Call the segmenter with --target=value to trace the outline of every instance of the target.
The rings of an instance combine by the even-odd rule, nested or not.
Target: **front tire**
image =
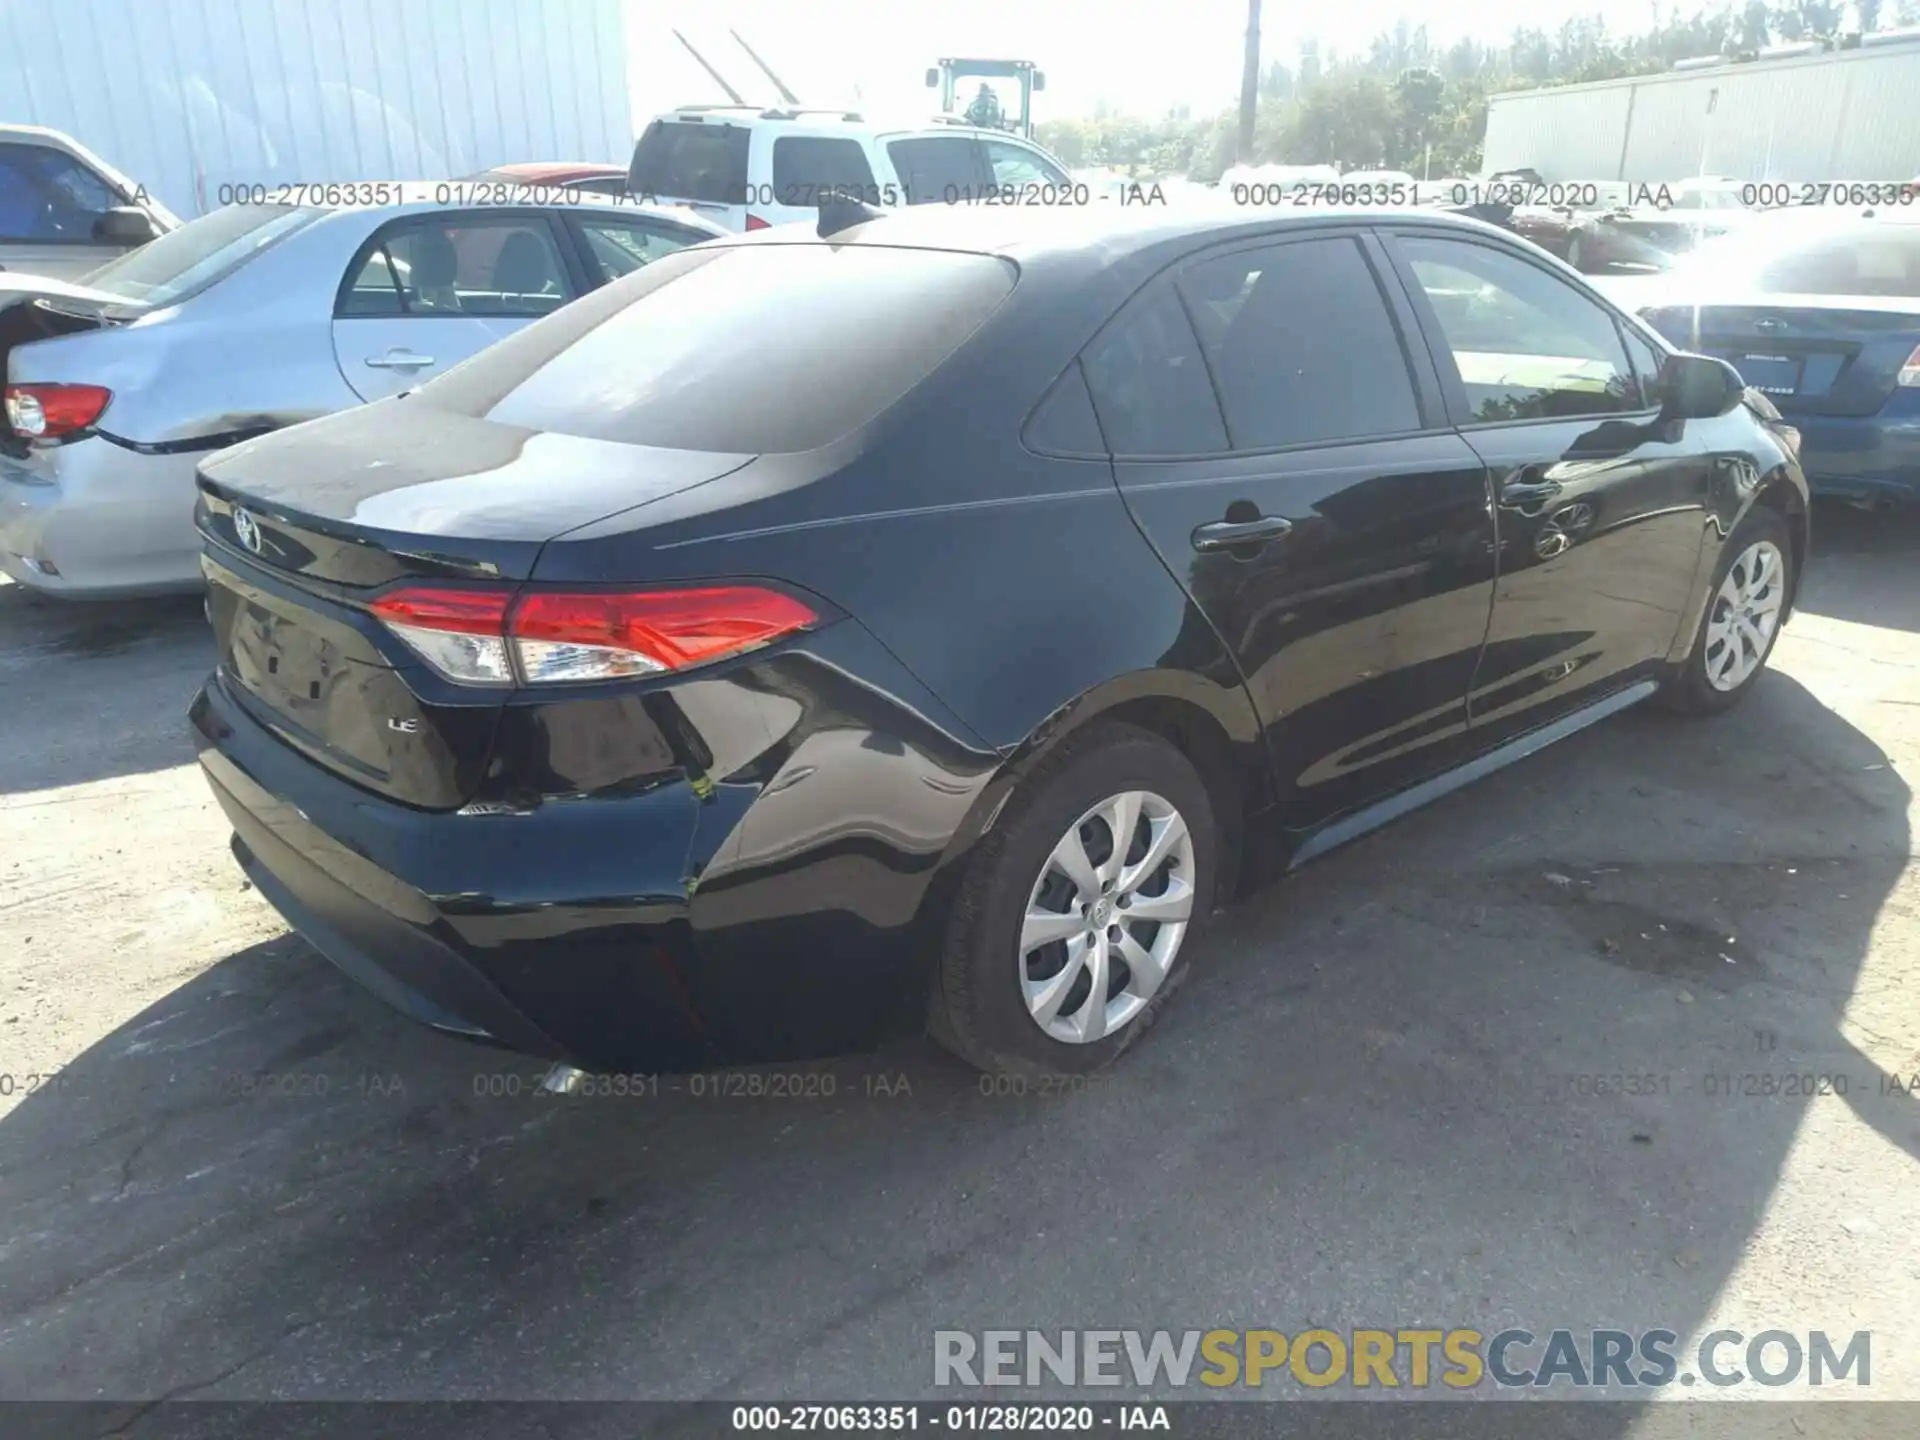
[[[1029,1079],[1094,1071],[1112,1062],[1149,1028],[1186,974],[1192,935],[1212,909],[1217,871],[1215,823],[1207,791],[1191,763],[1168,742],[1149,732],[1121,724],[1097,723],[1067,741],[1028,778],[972,859],[950,919],[933,1000],[932,1034],[938,1042],[981,1070]]]
[[[1777,640],[1794,580],[1791,539],[1785,518],[1770,508],[1755,508],[1738,527],[1723,549],[1695,643],[1680,671],[1659,694],[1664,707],[1684,714],[1715,713],[1730,708],[1753,688]]]

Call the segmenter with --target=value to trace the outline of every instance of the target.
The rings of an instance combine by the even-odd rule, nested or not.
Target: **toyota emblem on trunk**
[[[248,510],[238,507],[233,511],[232,520],[234,532],[240,544],[251,553],[260,554],[262,550],[262,538],[258,523]]]

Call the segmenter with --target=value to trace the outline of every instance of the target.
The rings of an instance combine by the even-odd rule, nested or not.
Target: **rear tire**
[[[1098,723],[1068,740],[1027,778],[972,859],[950,916],[933,999],[932,1034],[936,1041],[982,1071],[1026,1079],[1088,1073],[1111,1063],[1150,1027],[1189,969],[1193,935],[1212,910],[1218,871],[1215,823],[1207,791],[1191,763],[1165,739],[1129,725]],[[1114,830],[1131,825],[1125,847],[1115,845]],[[1095,1004],[1095,983],[1103,984],[1105,999]]]
[[[1657,698],[1663,709],[1686,714],[1713,714],[1730,708],[1753,688],[1777,640],[1794,579],[1791,539],[1786,521],[1777,511],[1763,507],[1752,510],[1723,548],[1695,642],[1679,673],[1664,686]]]

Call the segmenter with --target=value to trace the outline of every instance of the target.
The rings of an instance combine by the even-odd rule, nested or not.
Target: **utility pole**
[[[1261,0],[1248,0],[1248,12],[1236,158],[1240,164],[1251,164],[1260,76],[1260,22]]]

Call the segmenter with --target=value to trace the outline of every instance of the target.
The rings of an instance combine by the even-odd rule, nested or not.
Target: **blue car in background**
[[[1844,213],[1761,217],[1761,222],[1700,249],[1662,279],[1639,313],[1679,347],[1724,358],[1738,368],[1748,385],[1765,393],[1802,436],[1801,463],[1814,492],[1866,503],[1920,499],[1920,215]]]

